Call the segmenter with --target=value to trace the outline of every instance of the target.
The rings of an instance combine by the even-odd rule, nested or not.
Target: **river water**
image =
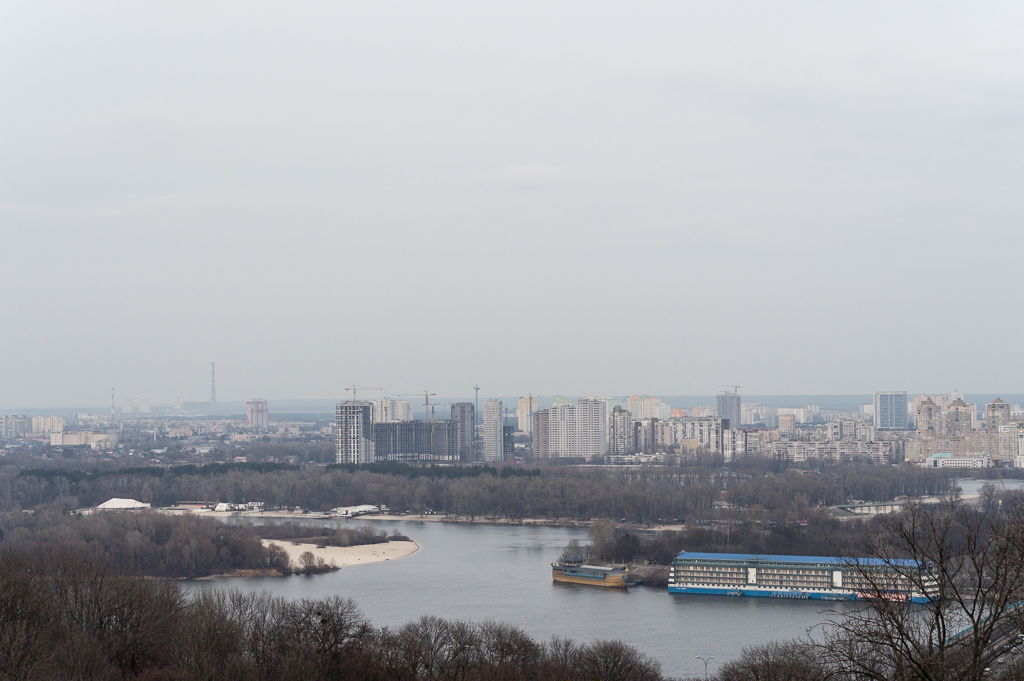
[[[348,567],[324,575],[282,578],[243,578],[213,582],[192,582],[188,588],[202,589],[223,586],[255,591],[264,590],[288,598],[320,598],[336,594],[354,599],[375,626],[399,626],[422,615],[478,621],[495,618],[518,626],[540,641],[556,635],[585,642],[600,639],[621,639],[658,660],[667,676],[704,676],[704,665],[693,656],[714,656],[710,670],[737,656],[745,646],[798,636],[823,621],[822,602],[668,594],[666,588],[634,587],[627,591],[552,583],[550,566],[570,539],[586,540],[586,530],[554,527],[473,525],[404,520],[373,523],[380,529],[397,529],[418,543],[420,549],[409,557],[376,564]],[[304,521],[358,527],[359,521]]]
[[[992,484],[1000,493],[1004,488],[1007,490],[1016,490],[1024,488],[1024,480],[1016,479],[1001,481],[997,479],[958,479],[954,481],[961,489],[962,496],[972,496],[980,494],[982,486],[986,484]]]

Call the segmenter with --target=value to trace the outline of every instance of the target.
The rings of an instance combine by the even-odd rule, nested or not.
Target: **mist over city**
[[[1024,321],[1019,311],[1024,221],[1024,7],[1010,3],[497,3],[343,4],[42,2],[0,5],[0,286],[5,294],[0,334],[0,679],[471,680],[964,681],[1024,679]]]

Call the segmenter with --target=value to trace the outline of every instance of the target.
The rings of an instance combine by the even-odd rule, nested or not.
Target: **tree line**
[[[373,627],[352,600],[336,597],[290,601],[265,594],[245,594],[235,591],[212,590],[186,595],[176,582],[146,579],[115,572],[105,561],[64,550],[46,550],[28,554],[6,549],[0,551],[0,678],[29,681],[62,678],[108,680],[129,678],[168,681],[328,681],[554,680],[657,681],[663,678],[658,663],[618,640],[582,644],[559,638],[540,643],[515,626],[492,621],[473,623],[426,616],[395,629]]]
[[[182,501],[264,502],[270,506],[324,510],[341,505],[372,504],[416,513],[429,511],[474,519],[488,517],[515,520],[525,518],[584,520],[599,518],[645,523],[676,520],[707,521],[721,516],[714,502],[725,501],[735,507],[765,511],[773,520],[782,521],[805,517],[813,509],[859,499],[884,502],[900,495],[920,496],[944,493],[950,484],[949,472],[905,466],[837,466],[805,471],[791,470],[772,472],[763,461],[749,460],[731,469],[672,467],[635,468],[548,466],[525,470],[517,467],[420,467],[376,464],[358,467],[296,467],[279,464],[244,464],[177,467],[173,469],[120,469],[116,471],[20,470],[14,465],[0,468],[0,511],[46,507],[68,510],[96,505],[112,497],[129,497],[163,507]]]
[[[694,552],[827,556],[864,555],[865,543],[877,520],[840,521],[820,513],[806,521],[778,524],[764,524],[757,522],[727,522],[714,528],[695,526],[676,531],[640,532],[602,522],[593,523],[589,532],[590,544],[585,544],[573,540],[563,553],[563,558],[576,558],[612,563],[623,563],[668,565],[681,551]]]

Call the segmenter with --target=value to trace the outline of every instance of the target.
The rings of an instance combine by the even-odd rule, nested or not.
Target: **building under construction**
[[[459,461],[459,422],[451,420],[429,420],[421,421],[378,423],[372,424],[375,461],[392,461],[412,463],[427,461]]]

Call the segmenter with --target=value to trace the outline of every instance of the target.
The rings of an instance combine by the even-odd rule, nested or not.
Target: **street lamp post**
[[[705,681],[708,677],[708,665],[710,661],[714,659],[713,657],[709,657],[705,658],[700,656],[695,656],[695,659],[698,659],[704,662],[705,668]]]

